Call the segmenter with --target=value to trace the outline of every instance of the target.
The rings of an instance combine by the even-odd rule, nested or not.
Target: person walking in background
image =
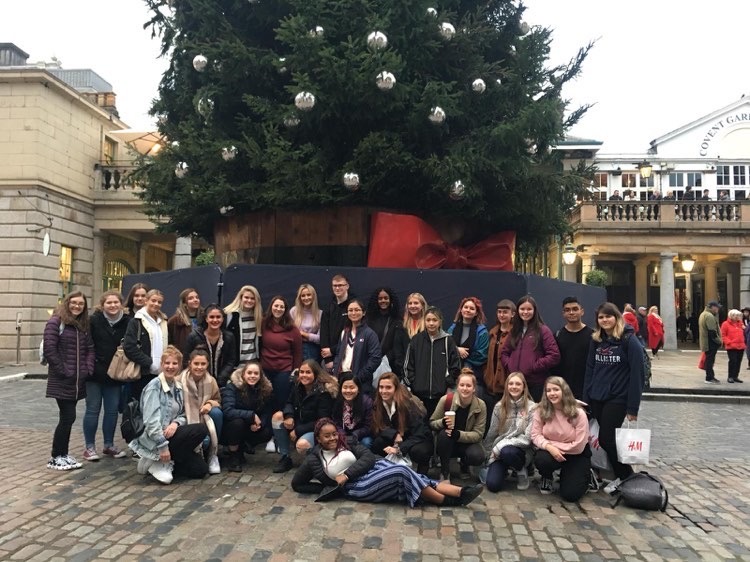
[[[658,306],[651,306],[649,310],[647,318],[648,340],[648,346],[652,351],[652,355],[655,359],[659,350],[664,344],[664,325],[662,320],[658,313]]]
[[[739,377],[743,356],[746,348],[744,329],[742,322],[742,314],[739,310],[731,309],[728,313],[728,318],[721,324],[721,338],[727,353],[728,359],[728,383],[741,383],[743,382]]]
[[[722,343],[717,316],[720,306],[717,301],[710,301],[698,319],[699,331],[700,350],[705,353],[704,367],[706,384],[718,384],[719,380],[715,377],[714,366],[716,355]]]
[[[295,305],[290,309],[290,315],[294,324],[300,332],[303,342],[303,360],[312,359],[316,361],[320,361],[320,328],[322,312],[319,307],[317,293],[314,287],[308,284],[301,284],[298,289],[295,301]]]
[[[94,372],[95,356],[94,345],[91,337],[86,296],[81,291],[75,291],[65,297],[55,313],[46,324],[44,332],[43,351],[48,367],[46,397],[55,399],[59,410],[59,420],[54,432],[51,455],[46,467],[50,469],[64,471],[81,468],[82,464],[68,454],[71,430],[76,418],[76,403],[86,397],[86,381]]]
[[[552,369],[553,374],[557,374],[566,380],[576,398],[580,398],[583,393],[583,385],[587,359],[593,330],[582,321],[585,312],[583,307],[573,295],[562,300],[562,312],[566,323],[554,336],[560,352],[560,363]]]
[[[647,319],[648,311],[645,306],[639,306],[637,311],[638,313],[638,321],[639,329],[636,333],[644,346],[648,345],[648,328]]]
[[[640,326],[637,314],[631,303],[625,303],[623,310],[623,320],[633,328],[636,335],[639,335],[640,330]]]
[[[347,318],[348,305],[355,296],[349,293],[349,283],[345,276],[338,274],[332,278],[332,289],[333,295],[326,309],[322,310],[320,333],[320,342],[323,365],[330,372],[333,368],[333,363],[337,353],[341,335]]]

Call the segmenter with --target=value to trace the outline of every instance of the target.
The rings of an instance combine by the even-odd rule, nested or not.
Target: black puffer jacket
[[[80,331],[73,325],[65,325],[60,334],[60,317],[55,315],[50,318],[45,327],[44,334],[44,355],[48,362],[48,374],[46,396],[50,398],[65,400],[79,400],[86,397],[85,381],[93,374],[94,360],[94,347],[89,333]]]
[[[221,340],[214,351],[209,344],[202,328],[196,326],[188,337],[185,346],[183,360],[183,367],[187,367],[190,355],[196,348],[201,347],[205,349],[209,352],[209,372],[217,381],[220,387],[226,386],[233,371],[237,366],[236,344],[233,334],[227,330],[221,330],[222,335]]]
[[[324,486],[337,486],[337,483],[326,474],[323,462],[321,445],[317,445],[306,455],[302,464],[295,474],[292,480],[292,489],[299,493],[320,493]],[[348,477],[348,481],[353,482],[365,475],[373,468],[379,459],[374,453],[362,445],[356,444],[350,450],[358,460],[343,472]],[[313,478],[319,482],[312,482]]]
[[[284,419],[294,418],[295,426],[294,430],[297,436],[313,431],[317,420],[326,417],[331,418],[334,400],[338,393],[338,385],[334,382],[324,384],[317,380],[308,394],[303,385],[296,383],[292,387],[288,401],[283,410]]]
[[[118,346],[123,339],[130,320],[128,316],[123,314],[122,318],[112,326],[102,311],[97,311],[90,317],[90,328],[95,350],[95,358],[94,373],[90,380],[103,384],[109,384],[114,385],[120,383],[111,379],[107,374],[107,371]]]
[[[261,425],[270,427],[272,411],[272,396],[268,396],[265,400],[261,397],[259,386],[249,387],[242,378],[241,370],[237,370],[232,375],[226,386],[221,389],[222,407],[225,423],[234,419],[241,419],[249,422],[254,420],[256,414],[261,420]]]

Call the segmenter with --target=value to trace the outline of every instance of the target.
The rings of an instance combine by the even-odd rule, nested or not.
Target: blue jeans
[[[320,345],[315,343],[309,342],[303,342],[303,346],[302,350],[303,354],[303,360],[312,359],[319,362],[321,358]]]
[[[497,460],[489,465],[486,480],[487,489],[491,492],[499,492],[503,487],[508,467],[519,471],[524,467],[526,460],[526,454],[525,450],[515,446],[509,445],[502,448],[499,456]]]
[[[282,427],[282,428],[273,428],[274,437],[276,445],[280,454],[284,456],[288,456],[290,451],[291,441],[288,430]],[[315,445],[315,438],[313,432],[309,432],[297,437],[301,439],[305,440],[313,446]]]
[[[221,438],[223,423],[223,412],[221,408],[217,407],[213,407],[209,412],[209,416],[212,420],[214,424],[217,436],[220,442]],[[204,438],[203,445],[203,449],[208,449],[210,445],[210,434]]]
[[[83,429],[86,448],[95,448],[95,439],[101,407],[104,404],[104,413],[102,421],[103,442],[104,448],[114,446],[114,436],[117,422],[121,391],[120,385],[109,385],[87,380],[86,385],[85,413],[83,420]]]
[[[281,411],[288,401],[292,385],[291,380],[291,372],[265,371],[266,376],[271,382],[273,390],[273,412]]]

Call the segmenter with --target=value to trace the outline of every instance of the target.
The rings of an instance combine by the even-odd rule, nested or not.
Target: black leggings
[[[203,441],[208,434],[207,426],[203,423],[196,423],[182,426],[179,426],[175,432],[169,440],[169,448],[170,454],[174,463],[174,475],[199,479],[204,477],[208,472],[208,466],[201,453],[196,453],[195,450]]]
[[[235,418],[230,420],[225,420],[223,428],[223,440],[230,446],[235,446],[246,443],[253,447],[258,445],[267,443],[274,435],[270,426],[262,426],[261,429],[255,432],[251,430],[249,421],[241,418]]]
[[[632,466],[618,462],[616,443],[616,429],[621,426],[626,416],[626,405],[617,403],[590,400],[590,408],[593,416],[598,422],[600,426],[599,437],[599,442],[602,449],[606,452],[616,478],[623,479],[633,473]]]
[[[459,443],[458,440],[448,436],[444,429],[437,434],[437,453],[440,458],[442,470],[444,475],[449,474],[450,459],[457,457],[464,463],[471,466],[479,466],[483,464],[485,460],[485,455],[481,446],[477,443]]]
[[[59,410],[59,420],[54,432],[51,455],[53,457],[68,455],[69,449],[69,442],[72,427],[76,419],[76,400],[66,400],[56,399]]]
[[[571,502],[578,501],[587,491],[590,479],[591,462],[590,464],[591,451],[587,443],[583,453],[576,455],[566,453],[564,462],[556,461],[547,450],[537,450],[534,459],[534,463],[542,477],[551,479],[554,471],[560,469],[560,483],[559,493],[563,500]]]

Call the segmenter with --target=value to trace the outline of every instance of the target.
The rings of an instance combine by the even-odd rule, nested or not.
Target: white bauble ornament
[[[232,145],[228,147],[223,147],[221,151],[222,158],[226,161],[233,160],[236,156],[238,151],[236,147]]]
[[[359,189],[360,185],[360,179],[358,174],[353,172],[348,172],[343,174],[343,183],[346,188],[351,191],[355,191]]]
[[[280,65],[277,71],[281,74],[285,74],[288,70],[286,66],[285,65],[286,61],[286,57],[279,57],[278,61]]]
[[[198,102],[197,111],[205,120],[209,119],[212,113],[215,106],[214,101],[210,98],[201,98]]]
[[[207,66],[208,62],[207,58],[204,55],[200,54],[195,56],[192,62],[194,69],[199,72],[204,72]]]
[[[310,37],[317,38],[323,37],[324,33],[324,28],[321,26],[315,26],[314,28],[310,29],[309,34]]]
[[[434,124],[440,125],[444,122],[446,118],[446,113],[440,106],[436,106],[431,109],[428,119]]]
[[[180,179],[184,178],[188,171],[189,165],[185,162],[178,162],[175,168],[174,172],[176,177]]]
[[[438,10],[433,7],[428,7],[426,11],[426,14],[429,16],[436,18],[438,17]]]
[[[449,197],[453,200],[462,200],[465,196],[465,186],[461,180],[456,180],[452,185],[449,192]]]
[[[456,32],[455,28],[452,24],[447,22],[440,23],[439,31],[441,36],[446,40],[451,40],[454,36]]]
[[[179,141],[174,141],[171,143],[171,147],[176,150],[177,149],[178,149],[180,145]]]
[[[528,34],[530,30],[530,26],[527,22],[523,21],[524,22],[521,22],[519,27],[520,35],[524,36],[524,35]]]
[[[484,80],[480,78],[476,78],[472,83],[472,90],[475,92],[480,94],[485,92],[486,88],[486,84]]]
[[[394,86],[396,82],[395,76],[390,72],[386,71],[382,71],[377,75],[376,80],[376,84],[379,89],[385,91],[391,90]]]
[[[496,82],[498,85],[502,85],[502,81],[499,77],[498,79],[497,77]]]
[[[295,115],[289,115],[283,119],[283,122],[284,126],[290,129],[297,127],[300,123],[300,118]]]
[[[367,37],[367,43],[368,47],[372,50],[378,50],[383,49],[388,46],[388,41],[387,36],[383,33],[379,31],[372,31]]]
[[[299,109],[304,111],[308,111],[312,109],[316,102],[316,98],[312,93],[303,91],[299,93],[295,96],[295,106]]]

